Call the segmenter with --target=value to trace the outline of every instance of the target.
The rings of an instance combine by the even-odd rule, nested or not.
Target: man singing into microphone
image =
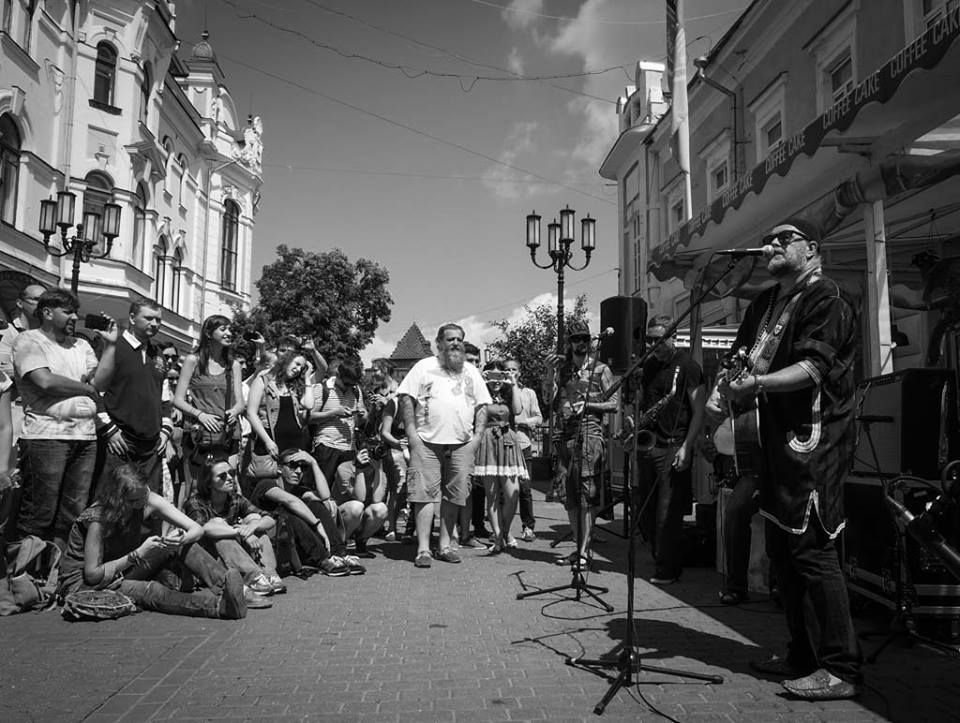
[[[779,581],[790,639],[786,656],[750,664],[759,671],[788,678],[782,685],[796,697],[814,700],[846,699],[859,694],[862,658],[852,621],[847,592],[834,541],[844,526],[843,485],[855,441],[854,417],[855,401],[854,369],[859,330],[856,307],[839,285],[822,274],[819,229],[804,220],[789,219],[773,227],[763,241],[774,249],[766,269],[778,283],[758,296],[748,308],[732,348],[749,348],[752,370],[733,379],[721,378],[706,407],[711,418],[721,419],[729,401],[743,408],[755,402],[759,408],[761,514],[767,518],[766,550]]]

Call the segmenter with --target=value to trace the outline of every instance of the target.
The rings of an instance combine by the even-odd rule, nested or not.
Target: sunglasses
[[[304,465],[302,463],[294,461],[286,461],[279,464],[284,467],[294,470],[302,470]]]
[[[663,337],[661,336],[646,336],[646,346],[650,347],[655,345],[662,341]]]
[[[771,234],[764,236],[761,240],[761,245],[768,245],[777,242],[782,246],[787,245],[796,241],[810,241],[811,239],[794,230],[785,230],[775,234]]]
[[[570,337],[571,342],[587,342],[591,339],[589,335],[575,335]]]

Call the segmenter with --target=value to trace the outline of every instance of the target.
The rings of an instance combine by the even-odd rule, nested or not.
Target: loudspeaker
[[[647,316],[647,306],[642,298],[630,296],[615,296],[602,300],[600,311],[600,325],[601,331],[611,327],[615,333],[601,337],[599,347],[599,360],[608,365],[614,373],[621,374],[627,371],[633,361],[643,352],[645,344],[645,332]]]
[[[956,436],[957,432],[956,401],[954,372],[948,369],[916,368],[864,380],[858,387],[859,403],[857,417],[859,435],[858,444],[851,466],[852,473],[870,476],[892,476],[908,474],[927,479],[938,479],[942,468],[957,452]]]

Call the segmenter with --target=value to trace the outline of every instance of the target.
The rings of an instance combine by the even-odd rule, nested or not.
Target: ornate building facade
[[[78,288],[84,312],[102,311],[123,320],[130,301],[139,298],[155,299],[163,306],[163,335],[185,346],[196,339],[203,317],[250,307],[254,223],[261,190],[262,125],[259,117],[241,120],[207,35],[180,58],[174,1],[91,0],[79,3],[66,0],[3,0],[0,33],[0,308],[9,319],[18,291],[27,283],[70,287],[73,273],[73,254],[58,258],[46,250],[39,229],[41,202],[67,190],[75,195],[75,223],[81,223],[84,212],[101,213],[108,202],[121,206],[119,233],[107,257],[80,264]],[[51,251],[61,250],[60,230],[49,238]],[[100,239],[94,256],[106,249]]]

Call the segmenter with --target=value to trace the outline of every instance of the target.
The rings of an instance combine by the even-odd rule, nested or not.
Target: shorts
[[[466,504],[470,487],[470,478],[473,468],[476,445],[469,442],[451,445],[424,443],[424,452],[423,459],[418,459],[416,455],[412,456],[407,472],[408,501],[415,503],[437,502],[442,499],[459,506]]]
[[[312,454],[331,489],[336,482],[336,472],[338,467],[345,462],[353,462],[356,457],[356,453],[354,449],[345,450],[328,447],[324,445],[317,445],[314,449]]]
[[[564,507],[568,510],[580,507],[599,507],[602,502],[602,489],[601,478],[605,456],[605,452],[602,438],[587,436],[582,441],[580,451],[576,450],[576,439],[564,440],[557,444],[557,475],[560,482],[559,487]],[[570,464],[573,459],[578,459],[579,464]]]

